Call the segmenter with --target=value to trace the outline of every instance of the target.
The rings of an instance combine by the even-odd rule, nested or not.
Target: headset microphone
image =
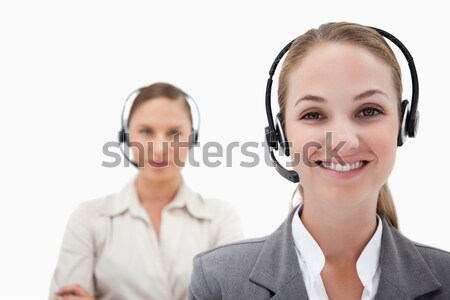
[[[285,156],[290,156],[288,141],[283,131],[282,125],[278,113],[276,117],[276,126],[274,123],[271,105],[271,99],[273,76],[278,64],[291,47],[295,40],[295,38],[282,49],[275,59],[269,71],[269,77],[266,85],[265,102],[268,125],[265,129],[265,136],[271,160],[279,174],[290,181],[295,183],[300,181],[299,175],[296,171],[286,169],[279,163],[274,154],[274,150],[280,149]],[[406,59],[409,67],[412,83],[412,91],[411,104],[407,99],[401,102],[401,123],[398,134],[397,143],[399,147],[403,145],[408,137],[414,138],[417,134],[419,120],[418,101],[419,86],[417,73],[413,58],[407,48],[393,35],[381,29],[370,27],[376,31],[385,38],[389,40],[399,48]]]

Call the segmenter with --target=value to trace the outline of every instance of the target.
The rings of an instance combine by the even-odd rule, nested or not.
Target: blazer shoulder
[[[450,252],[439,248],[428,245],[427,245],[413,241],[414,245],[420,250],[418,251],[428,252],[439,255],[443,255],[445,258],[445,256],[450,257]]]
[[[419,252],[435,277],[446,290],[450,293],[450,252],[434,247],[415,242],[413,242]]]
[[[255,239],[249,239],[223,245],[203,252],[196,255],[193,262],[193,271],[190,284],[189,293],[189,299],[221,299],[224,291],[228,292],[231,299],[240,299],[238,295],[233,294],[233,291],[241,293],[243,289],[248,288],[247,281],[260,253],[266,238],[259,238]]]
[[[428,261],[433,262],[437,264],[443,264],[448,268],[450,268],[450,252],[434,247],[427,245],[422,244],[417,242],[413,242],[413,243],[421,254],[424,259]]]
[[[216,266],[220,265],[221,270],[227,266],[226,261],[238,262],[242,264],[247,264],[251,261],[250,258],[254,258],[255,261],[259,254],[266,239],[266,237],[261,237],[263,238],[258,238],[242,240],[237,242],[230,243],[202,252],[196,255],[195,259],[200,259],[204,262],[209,266]]]

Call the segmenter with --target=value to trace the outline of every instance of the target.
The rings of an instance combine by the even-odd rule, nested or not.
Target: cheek
[[[303,173],[301,170],[311,167],[310,163],[310,159],[312,156],[323,148],[323,144],[325,140],[325,133],[321,130],[315,130],[312,128],[307,128],[300,126],[291,126],[286,132],[290,147],[290,159],[293,163],[293,166],[296,171]]]
[[[376,156],[379,172],[375,177],[383,181],[390,175],[394,167],[397,151],[398,121],[395,120],[382,124],[382,126],[377,126],[367,131],[361,139],[370,152],[371,151]]]
[[[288,140],[292,150],[295,152],[300,153],[307,150],[310,152],[314,149],[317,149],[317,146],[322,145],[325,140],[326,136],[324,128],[320,127],[308,126],[301,125],[301,124],[292,123],[287,125],[286,130],[286,137]]]
[[[131,150],[133,153],[133,155],[139,153],[137,152],[142,152],[142,150],[145,150],[147,146],[146,144],[146,140],[141,138],[142,137],[138,134],[134,134],[133,132],[130,132],[129,136],[129,140],[130,144],[129,146]]]
[[[189,139],[188,137],[184,137],[179,140],[179,144],[176,142],[172,141],[170,142],[171,148],[170,146],[168,150],[171,160],[174,161],[178,161],[185,162],[186,160],[187,155],[189,151]]]
[[[130,148],[128,148],[128,151],[132,154],[130,158],[136,163],[140,166],[144,166],[147,159],[147,154],[145,148],[139,144],[135,141],[131,143]],[[127,155],[130,156],[130,154]]]
[[[132,155],[134,159],[137,163],[139,158],[143,158],[145,155],[146,146],[146,142],[142,139],[138,139],[137,136],[130,133],[129,138],[129,145],[125,146],[126,151],[131,152]]]
[[[393,149],[397,149],[397,140],[399,128],[399,120],[391,118],[386,118],[386,122],[381,122],[373,126],[367,128],[367,130],[363,131],[365,139],[370,142],[372,146],[378,148],[383,152],[383,148],[387,148],[385,150],[388,154]]]
[[[366,135],[365,140],[369,147],[375,154],[380,160],[383,159],[388,163],[393,166],[395,160],[397,148],[397,140],[398,134],[396,126],[387,126],[383,129],[381,129]],[[384,134],[380,134],[380,132],[384,132]]]
[[[177,149],[173,148],[171,148],[169,154],[171,156],[171,160],[174,162],[185,162],[187,157],[188,151],[189,151],[187,147],[181,147]]]

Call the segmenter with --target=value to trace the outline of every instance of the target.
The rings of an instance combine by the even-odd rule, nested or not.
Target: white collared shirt
[[[163,208],[159,240],[146,210],[140,204],[133,180],[121,192],[92,201],[81,203],[69,220],[63,240],[57,265],[52,280],[49,299],[53,299],[53,293],[61,287],[72,284],[79,284],[90,293],[96,296],[98,300],[122,300],[126,299],[141,300],[175,300],[186,299],[193,263],[193,257],[198,253],[216,246],[244,238],[238,214],[229,203],[216,199],[206,199],[191,191],[183,182],[174,199]]]
[[[293,217],[292,224],[292,232],[295,244],[300,267],[309,299],[314,300],[329,300],[320,275],[325,265],[325,257],[320,247],[304,226],[298,214],[301,206],[299,206]],[[377,214],[377,228],[374,234],[362,252],[357,262],[356,267],[359,278],[364,288],[361,300],[371,300],[375,297],[380,279],[379,262],[381,246],[382,230],[382,221]]]

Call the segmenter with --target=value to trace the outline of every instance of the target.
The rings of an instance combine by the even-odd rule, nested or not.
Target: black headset
[[[145,87],[134,90],[129,96],[128,96],[123,107],[121,117],[121,129],[118,135],[119,144],[124,144],[124,149],[126,145],[126,147],[130,147],[129,134],[129,130],[128,125],[131,109],[137,97]],[[199,137],[200,117],[199,110],[197,104],[194,99],[187,94],[185,92],[181,91],[184,98],[189,107],[192,123],[192,132],[189,139],[189,148],[191,148],[199,143]],[[126,151],[120,147],[126,159],[133,165],[138,168],[137,163],[131,160],[128,156]]]
[[[295,183],[300,181],[297,171],[285,169],[276,159],[273,151],[280,149],[284,155],[288,156],[290,155],[288,142],[278,113],[276,117],[276,126],[274,123],[271,106],[272,78],[275,72],[276,68],[280,61],[288,51],[295,40],[295,38],[282,49],[275,59],[269,71],[269,77],[267,81],[265,98],[266,112],[268,121],[268,125],[265,129],[265,136],[268,147],[271,160],[279,174],[290,181]],[[419,120],[418,101],[419,86],[417,73],[413,58],[407,48],[393,35],[383,30],[374,27],[370,27],[379,33],[380,35],[389,40],[399,48],[407,60],[410,71],[412,82],[412,91],[411,104],[407,99],[401,102],[401,123],[398,134],[397,143],[399,147],[403,145],[408,137],[414,138],[417,134]]]

